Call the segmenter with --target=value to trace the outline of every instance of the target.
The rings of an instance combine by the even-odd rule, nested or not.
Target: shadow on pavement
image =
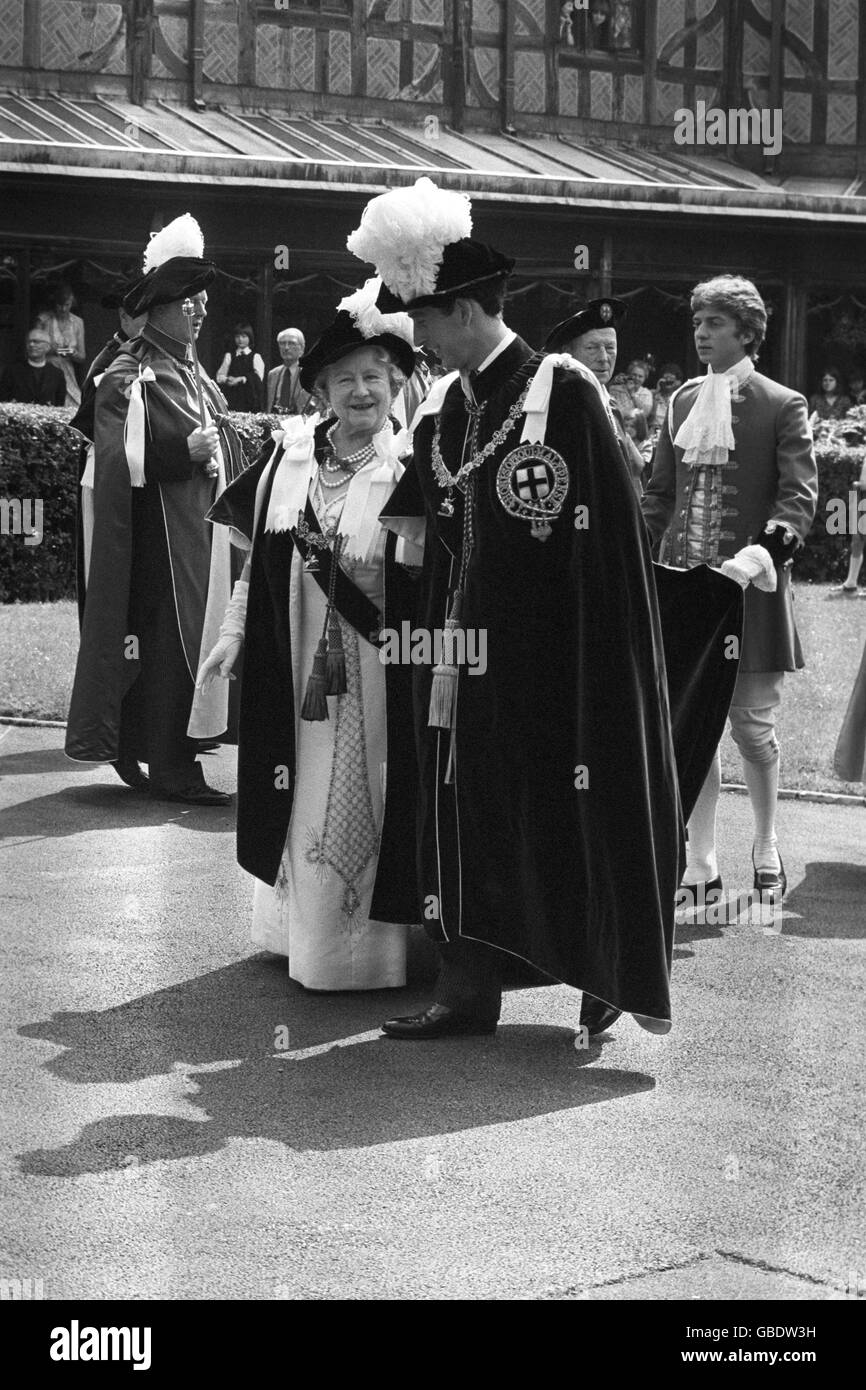
[[[807,863],[804,878],[785,897],[784,908],[798,916],[784,919],[783,935],[811,938],[866,939],[866,866],[842,862],[817,862]],[[866,821],[864,821],[864,842],[866,842]]]
[[[383,1017],[416,1009],[426,999],[416,990],[314,996],[287,980],[283,960],[257,957],[103,1012],[69,1013],[19,1029],[23,1036],[51,1041],[69,1049],[44,1065],[55,1075],[74,1083],[127,1082],[176,1071],[177,1065],[214,1067],[189,1077],[198,1090],[188,1101],[202,1109],[202,1122],[161,1114],[117,1115],[88,1124],[72,1143],[57,1149],[41,1149],[19,1156],[21,1172],[44,1176],[72,1176],[219,1151],[232,1138],[269,1139],[299,1151],[356,1148],[510,1122],[651,1090],[656,1082],[647,1074],[598,1066],[601,1046],[575,1052],[573,1030],[550,1026],[502,1025],[494,1037],[439,1040],[424,1044],[352,1038],[377,1028]],[[277,1029],[287,1028],[289,1053],[322,1047],[310,1057],[277,1052]]]
[[[66,757],[61,748],[46,748],[7,754],[0,756],[0,776],[8,777],[33,774],[58,773],[87,774],[93,772],[98,765],[76,762]],[[110,769],[106,769],[111,777],[115,777]]]
[[[110,769],[106,769],[107,783],[65,789],[39,797],[23,800],[0,810],[0,839],[12,837],[54,838],[96,830],[157,826],[183,819],[184,829],[235,832],[235,801],[225,807],[195,807],[174,802],[161,801],[125,786]]]

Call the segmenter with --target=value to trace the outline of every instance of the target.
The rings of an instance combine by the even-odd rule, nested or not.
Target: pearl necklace
[[[327,431],[328,451],[319,470],[319,484],[324,489],[338,489],[350,483],[353,476],[375,456],[375,447],[372,441],[357,451],[341,458],[337,457],[333,440],[333,436],[339,425],[339,420]],[[329,481],[324,475],[326,473],[342,475],[334,481]]]

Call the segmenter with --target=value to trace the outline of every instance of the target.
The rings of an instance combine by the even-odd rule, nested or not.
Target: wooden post
[[[264,261],[259,270],[259,288],[256,323],[256,339],[260,354],[265,364],[265,383],[267,379],[268,366],[273,348],[273,314],[272,310],[273,290],[273,259]]]
[[[147,103],[149,92],[149,80],[151,73],[151,53],[153,14],[153,0],[133,0],[129,54],[130,66],[130,99],[133,104],[143,105]]]
[[[657,95],[658,31],[658,0],[645,0],[644,13],[643,45],[644,61],[644,89],[643,118],[646,125],[656,124],[657,114]]]
[[[504,131],[511,131],[514,127],[514,113],[516,0],[505,0],[502,10],[502,34],[500,62],[501,66],[500,83],[500,114],[501,126]]]
[[[203,97],[204,20],[204,0],[191,0],[188,22],[189,29],[188,38],[188,59],[190,86],[190,103],[194,109],[203,109],[205,105]]]
[[[351,92],[353,96],[366,96],[367,86],[367,15],[369,7],[365,4],[354,4],[351,8],[351,44]]]
[[[452,54],[451,123],[455,131],[462,132],[464,124],[466,85],[466,56],[468,36],[466,29],[466,11],[465,0],[453,0]]]
[[[32,0],[24,5],[23,30],[23,66],[30,71],[42,68],[42,59],[41,55],[42,47],[42,0]]]
[[[769,73],[769,105],[772,110],[780,109],[783,103],[782,99],[784,67],[783,41],[785,0],[772,0]]]
[[[806,337],[807,316],[806,289],[789,271],[785,278],[783,308],[784,318],[780,347],[779,375],[782,383],[794,389],[805,392],[807,388]]]

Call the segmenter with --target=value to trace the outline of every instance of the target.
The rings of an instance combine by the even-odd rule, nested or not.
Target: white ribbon
[[[381,527],[379,514],[405,469],[399,458],[409,452],[411,441],[409,431],[404,429],[395,434],[390,420],[386,420],[385,426],[372,438],[376,456],[354,474],[348,488],[339,523],[339,530],[347,539],[342,553],[347,557],[364,562],[371,558],[376,545]]]
[[[95,485],[95,451],[94,446],[91,442],[87,449],[85,466],[81,480],[81,487],[92,490]]]
[[[129,405],[124,430],[124,445],[132,487],[143,487],[145,483],[145,407],[143,395],[143,383],[156,381],[155,375],[150,368],[139,366],[139,376],[130,384]]]
[[[459,379],[459,372],[453,371],[435,381],[425,399],[420,403],[410,424],[410,433],[414,431],[421,419],[428,415],[440,413],[445,396],[448,390],[455,381]]]
[[[271,436],[275,442],[275,449],[270,461],[272,465],[283,449],[275,474],[264,529],[269,532],[284,532],[297,525],[299,512],[305,511],[311,481],[316,471],[314,432],[320,418],[317,413],[309,417],[293,417],[284,431],[274,431]]]
[[[525,422],[520,442],[543,443],[545,438],[554,369],[561,367],[575,371],[595,388],[609,417],[610,411],[599,381],[589,369],[570,355],[553,353],[545,356],[537,369],[524,402]]]

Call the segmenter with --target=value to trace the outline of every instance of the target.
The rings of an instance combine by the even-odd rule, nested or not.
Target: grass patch
[[[834,749],[866,639],[866,599],[830,599],[828,584],[799,584],[795,592],[795,610],[807,666],[803,672],[788,674],[778,725],[782,754],[782,786],[789,788],[863,794],[863,785],[839,782],[832,767]],[[49,604],[0,605],[0,714],[62,720],[66,719],[78,646],[77,610],[72,601]],[[721,747],[724,780],[742,783],[742,765],[738,751],[726,732]]]
[[[71,601],[0,605],[0,714],[65,721],[68,709],[78,648],[77,605]]]

